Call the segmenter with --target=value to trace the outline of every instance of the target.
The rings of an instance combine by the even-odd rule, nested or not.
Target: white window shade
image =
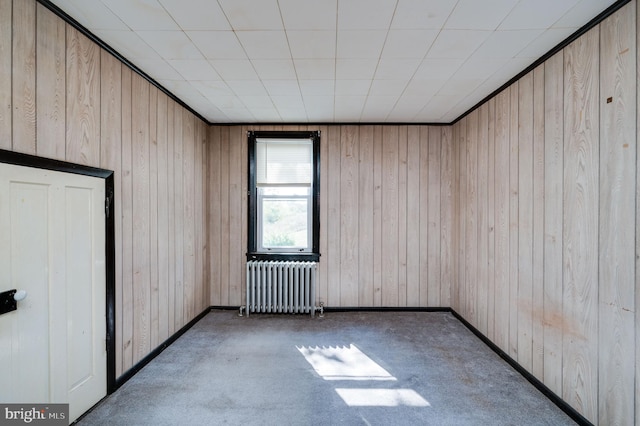
[[[310,186],[312,182],[313,148],[312,141],[307,139],[295,140],[287,139],[283,140],[273,139],[256,139],[256,182],[258,186],[263,185],[301,185]]]

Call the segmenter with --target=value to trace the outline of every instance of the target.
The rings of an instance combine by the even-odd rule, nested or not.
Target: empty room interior
[[[635,0],[0,0],[0,327],[0,358],[11,372],[0,376],[0,404],[24,404],[4,411],[15,418],[42,404],[69,404],[68,420],[84,424],[207,424],[553,424],[640,425],[640,202],[640,177],[637,167],[639,9]]]

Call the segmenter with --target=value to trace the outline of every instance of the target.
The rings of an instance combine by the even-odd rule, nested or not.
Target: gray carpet
[[[253,315],[239,318],[236,311],[213,311],[204,318],[80,421],[79,425],[339,425],[565,425],[575,423],[448,312],[363,312],[327,313],[324,318],[283,315]]]

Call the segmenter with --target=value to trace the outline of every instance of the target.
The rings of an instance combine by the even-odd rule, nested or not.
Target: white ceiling
[[[607,0],[51,0],[61,9],[212,123],[325,123],[355,122],[422,123],[451,122],[615,2]]]

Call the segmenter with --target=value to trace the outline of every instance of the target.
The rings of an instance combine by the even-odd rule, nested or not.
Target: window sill
[[[320,253],[274,253],[254,252],[251,253],[247,253],[247,260],[278,261],[301,261],[318,262],[320,258]]]

